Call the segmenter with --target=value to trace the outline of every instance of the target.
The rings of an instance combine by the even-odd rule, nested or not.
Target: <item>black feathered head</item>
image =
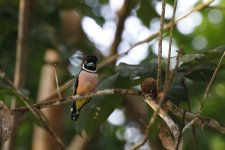
[[[97,68],[96,67],[97,60],[98,60],[96,56],[92,55],[87,55],[85,58],[83,65],[83,69],[90,72],[96,72]]]

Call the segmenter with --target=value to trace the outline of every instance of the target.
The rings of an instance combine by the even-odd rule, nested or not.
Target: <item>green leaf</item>
[[[183,56],[181,60],[182,62],[180,66],[178,71],[181,72],[185,73],[185,76],[190,79],[197,81],[197,80],[206,81],[204,80],[209,80],[217,65],[222,55],[225,50],[225,46],[221,46],[212,50],[205,51],[200,53],[192,54],[188,54]],[[222,62],[221,68],[224,68],[225,66],[224,62],[223,64]]]
[[[192,66],[194,67],[200,64],[217,63],[218,63],[219,60],[225,50],[225,46],[220,46],[212,50],[209,50],[194,54],[187,54],[183,56],[181,60],[182,62],[181,66],[187,66],[192,67]]]
[[[121,63],[117,66],[116,67],[116,71],[121,75],[119,76],[125,77],[129,77],[130,80],[134,79],[138,77],[142,78],[148,76],[156,77],[156,73],[157,65],[156,63],[147,63],[136,65],[131,65],[123,63]]]
[[[185,84],[184,79],[185,81],[184,74],[182,73],[177,73],[173,81],[173,83],[167,95],[168,98],[172,100],[174,100],[172,101],[178,104],[181,101],[185,101],[189,100],[189,98],[187,90],[185,86]]]

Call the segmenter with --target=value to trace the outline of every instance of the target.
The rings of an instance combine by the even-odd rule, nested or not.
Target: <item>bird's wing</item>
[[[74,90],[73,95],[76,95],[77,91],[77,90],[79,79],[78,80],[80,72],[77,76],[74,86]]]
[[[71,107],[71,119],[75,121],[78,119],[79,113],[78,108],[77,110],[76,102],[78,101],[74,101]],[[73,95],[76,95],[77,91],[77,89],[79,81],[79,76],[80,72],[77,76],[74,86],[74,90]]]

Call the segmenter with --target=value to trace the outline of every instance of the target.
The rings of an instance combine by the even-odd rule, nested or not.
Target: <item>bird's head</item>
[[[96,56],[92,55],[87,55],[85,58],[83,66],[83,69],[88,71],[95,72],[96,72],[97,68],[96,67],[97,60],[98,60]]]

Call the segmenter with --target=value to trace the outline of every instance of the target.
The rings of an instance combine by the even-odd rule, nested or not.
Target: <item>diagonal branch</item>
[[[34,115],[38,120],[40,120],[43,125],[52,136],[53,138],[58,144],[60,148],[61,149],[65,149],[63,142],[61,141],[52,128],[48,122],[46,118],[41,111],[34,106],[31,102],[28,97],[24,96],[22,92],[14,86],[14,85],[11,81],[6,75],[2,68],[0,66],[0,77],[5,80],[15,94],[18,95],[18,96],[23,102],[27,107],[27,109],[29,109]]]
[[[225,56],[225,52],[224,52],[221,57],[217,66],[213,74],[211,79],[210,79],[209,83],[206,88],[205,92],[201,101],[200,108],[200,109],[197,114],[197,115],[191,122],[186,125],[182,132],[183,132],[193,124],[194,124],[195,120],[196,122],[199,115],[200,117],[201,112],[202,114],[204,104],[206,100],[209,90],[211,87],[215,79],[220,67]]]
[[[178,141],[179,133],[179,129],[177,125],[176,125],[172,119],[168,114],[165,109],[159,108],[159,106],[152,98],[147,95],[145,97],[145,102],[156,112],[158,112],[158,115],[162,118],[169,128],[175,139],[175,141]],[[151,127],[154,122],[153,121],[155,120],[152,120],[153,116],[149,121],[149,123],[148,123],[145,131],[144,136],[141,140],[130,148],[130,150],[134,150],[140,148],[143,144],[147,142],[149,136],[150,130]],[[182,148],[181,144],[179,148],[182,149],[181,146]]]
[[[219,62],[215,70],[209,83],[207,86],[207,87],[203,96],[203,99],[201,101],[200,112],[199,110],[198,114],[202,114],[201,113],[203,109],[204,104],[206,100],[209,90],[211,87],[215,79],[220,67],[225,56],[225,52],[224,52],[221,57]]]
[[[145,43],[149,42],[159,36],[159,32],[156,32],[145,39],[135,43],[128,49],[123,53],[119,54],[114,54],[116,55],[111,56],[103,61],[104,62],[99,63],[98,66],[99,70],[105,66],[111,63],[117,59],[118,58],[128,54],[129,50],[130,51],[137,46]],[[192,10],[190,12],[179,18],[174,21],[174,25],[175,25],[180,21],[183,19],[184,19],[193,13],[197,11],[199,11],[209,6],[214,0],[209,0],[204,3],[198,5]],[[171,22],[167,24],[164,27],[163,32],[165,32],[169,30],[172,26],[172,23]]]

